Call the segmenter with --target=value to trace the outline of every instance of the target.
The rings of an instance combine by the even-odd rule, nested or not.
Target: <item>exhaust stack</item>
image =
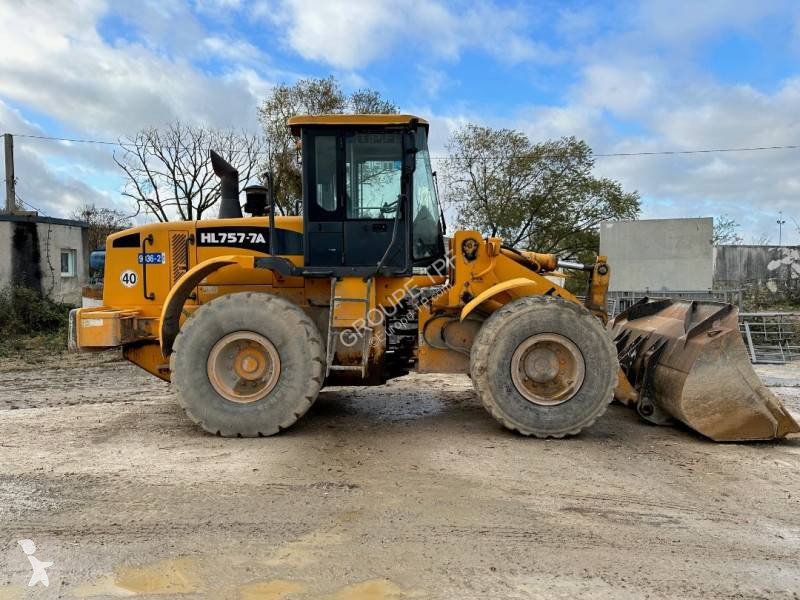
[[[239,175],[237,170],[214,151],[210,149],[210,158],[214,172],[220,179],[220,202],[218,218],[222,219],[227,218],[242,218],[243,216],[239,200]]]

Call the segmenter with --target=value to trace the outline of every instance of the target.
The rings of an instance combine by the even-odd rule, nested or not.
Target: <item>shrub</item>
[[[36,341],[35,346],[39,346],[49,351],[66,351],[66,343],[70,305],[56,302],[37,291],[22,286],[6,286],[0,289],[0,354],[5,355],[18,352],[31,346],[31,341]]]

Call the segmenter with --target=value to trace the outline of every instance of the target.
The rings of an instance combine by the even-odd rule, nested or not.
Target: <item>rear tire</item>
[[[209,432],[226,437],[238,436],[243,437],[268,436],[290,427],[306,412],[316,399],[324,376],[325,360],[323,343],[318,329],[312,320],[297,306],[282,298],[268,294],[247,292],[222,296],[198,308],[184,324],[176,339],[170,361],[173,382],[179,402],[191,420]]]
[[[612,399],[619,366],[614,347],[601,322],[582,306],[560,298],[536,296],[516,299],[491,315],[479,331],[472,348],[470,373],[476,391],[488,412],[504,426],[525,435],[542,438],[572,436],[592,424],[604,412]]]

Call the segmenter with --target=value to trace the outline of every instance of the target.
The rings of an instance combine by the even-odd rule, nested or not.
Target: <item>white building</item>
[[[56,301],[77,305],[81,305],[81,288],[87,284],[89,271],[88,224],[80,221],[45,217],[34,214],[0,213],[0,285],[21,285],[41,291]]]

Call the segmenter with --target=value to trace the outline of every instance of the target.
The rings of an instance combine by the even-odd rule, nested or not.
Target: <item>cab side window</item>
[[[314,153],[316,205],[326,212],[335,212],[338,206],[337,189],[336,181],[337,177],[336,160],[336,135],[317,135],[314,141]]]

